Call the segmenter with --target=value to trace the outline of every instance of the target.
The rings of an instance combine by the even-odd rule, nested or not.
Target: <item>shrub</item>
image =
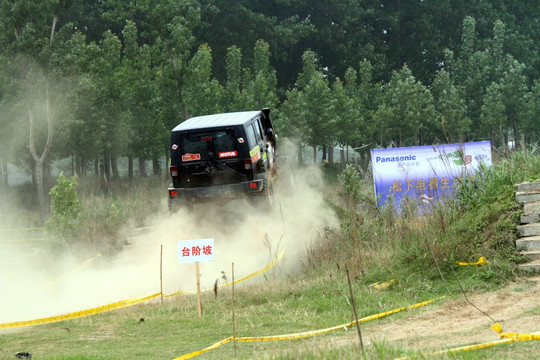
[[[51,201],[51,218],[46,222],[46,227],[52,236],[51,238],[54,242],[60,240],[67,245],[71,244],[78,239],[80,227],[80,218],[82,206],[77,192],[78,182],[77,176],[67,178],[62,172],[57,180],[57,185],[54,186],[49,193]]]

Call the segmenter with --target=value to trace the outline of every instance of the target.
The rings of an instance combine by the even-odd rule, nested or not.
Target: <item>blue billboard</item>
[[[474,176],[475,172],[481,164],[488,166],[492,164],[491,145],[489,141],[478,142],[398,148],[380,149],[372,149],[371,154],[375,192],[378,206],[383,206],[392,203],[399,211],[402,200],[416,200],[421,204],[433,204],[441,199],[454,193],[454,189],[460,180],[468,176]]]

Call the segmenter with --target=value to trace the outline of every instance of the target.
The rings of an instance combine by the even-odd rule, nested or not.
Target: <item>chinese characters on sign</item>
[[[196,240],[186,240],[178,241],[177,245],[178,249],[178,263],[188,263],[199,262],[214,261],[214,239],[198,239]]]
[[[372,159],[375,193],[379,207],[391,203],[399,211],[402,200],[416,199],[425,204],[432,205],[442,198],[453,195],[456,186],[468,178],[474,177],[476,171],[481,164],[491,166],[491,146],[489,141],[482,142],[398,148],[382,149],[372,149]]]

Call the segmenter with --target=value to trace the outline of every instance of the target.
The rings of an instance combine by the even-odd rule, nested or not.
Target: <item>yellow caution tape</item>
[[[160,292],[149,296],[133,299],[128,299],[102,306],[90,309],[62,315],[38,319],[0,324],[0,329],[21,327],[37,325],[48,323],[61,321],[100,313],[134,305],[141,303],[162,295]],[[263,268],[253,273],[231,282],[219,286],[221,287],[228,286],[248,279],[255,276],[263,273],[276,265],[279,260],[284,256],[285,251],[283,251],[278,254],[274,260]],[[94,257],[87,260],[78,267],[74,272],[80,270],[89,264],[97,258],[101,256],[100,252]],[[183,293],[183,291],[178,291],[174,293],[162,296],[168,297]],[[48,286],[57,283],[65,277],[62,277],[44,286]],[[213,288],[203,290],[206,291],[213,290]]]
[[[385,282],[381,282],[368,285],[370,286],[368,287],[372,287],[378,290],[380,290],[388,288],[395,282],[397,281],[396,279],[392,279],[390,280]]]
[[[222,340],[221,341],[210,346],[202,350],[197,351],[187,354],[181,356],[174,359],[175,360],[184,360],[192,358],[206,352],[217,348],[233,340],[233,337],[229,337],[229,338]]]
[[[452,353],[456,353],[468,351],[478,350],[509,343],[519,342],[533,340],[540,340],[540,334],[537,335],[533,334],[517,334],[521,336],[513,338],[508,338],[501,340],[490,342],[472,345],[459,347],[440,351],[429,354],[432,355],[438,355]],[[408,359],[407,357],[396,359],[397,360],[403,360]]]
[[[27,239],[16,239],[0,240],[0,242],[28,242],[39,241],[43,241],[46,239],[44,238],[29,238]]]
[[[283,257],[285,253],[285,250],[282,250],[273,260],[273,261],[268,264],[263,268],[255,272],[241,278],[237,279],[233,282],[229,282],[225,284],[219,285],[218,288],[227,287],[225,286],[230,286],[234,283],[235,284],[261,274],[267,271],[276,265]],[[195,294],[197,291],[184,291],[180,290],[170,294],[164,294],[163,297],[170,297],[178,295],[182,293],[187,294]],[[200,291],[202,292],[209,291],[213,291],[215,288],[207,288]]]
[[[491,326],[491,328],[499,334],[501,339],[517,339],[521,341],[534,340],[540,340],[540,335],[536,334],[511,333],[508,333],[504,334],[501,326],[498,322]]]
[[[290,340],[310,337],[343,329],[356,325],[357,321],[353,321],[349,323],[324,329],[290,334],[258,337],[245,337],[235,338],[231,337],[223,340],[209,347],[202,350],[193,352],[174,359],[175,360],[180,360],[189,359],[205,352],[216,348],[232,340],[243,342],[252,342],[275,341]],[[403,311],[418,308],[432,303],[440,299],[444,298],[444,296],[438,298],[429,300],[408,306],[399,308],[382,313],[376,314],[359,319],[357,323],[362,323],[381,318]]]
[[[253,273],[238,279],[233,282],[225,283],[227,284],[220,285],[220,287],[231,286],[234,282],[235,284],[239,282],[244,281],[250,278],[261,274],[267,271],[275,266],[283,257],[285,253],[285,250],[282,250],[273,260],[272,262],[268,264],[263,268]],[[208,289],[206,290],[210,290],[212,289]]]
[[[500,324],[500,323],[497,322],[491,326],[491,329],[497,332],[501,337],[502,339],[503,335],[502,328]]]
[[[478,350],[500,345],[517,342],[535,340],[540,340],[540,333],[530,334],[519,334],[515,333],[503,334],[501,326],[499,323],[496,323],[490,327],[500,335],[502,340],[494,341],[490,342],[464,346],[443,350],[429,354],[432,356],[440,355],[444,354]],[[408,357],[401,357],[394,360],[404,360],[408,359]]]
[[[36,227],[34,228],[10,228],[0,229],[0,232],[17,231],[34,231],[43,230],[46,228],[40,227]]]
[[[160,296],[160,293],[156,293],[149,296],[137,298],[128,299],[105,305],[81,311],[55,316],[25,321],[6,323],[0,324],[0,329],[15,328],[37,325],[61,321],[93,315],[104,312],[118,309],[141,303]]]
[[[488,262],[484,256],[480,257],[478,261],[473,263],[461,262],[458,261],[457,264],[463,266],[479,266],[488,264]]]

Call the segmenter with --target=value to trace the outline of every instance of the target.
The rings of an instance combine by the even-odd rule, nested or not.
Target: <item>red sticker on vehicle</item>
[[[182,161],[185,162],[191,161],[200,160],[201,157],[200,154],[194,154],[188,153],[183,155],[182,156]]]
[[[241,137],[237,139],[239,143],[244,143],[244,139]]]
[[[177,144],[173,144],[175,145],[172,145],[172,150],[174,150],[178,149],[178,145]]]
[[[237,155],[237,151],[229,151],[225,152],[220,152],[218,155],[219,158],[225,158],[236,157]]]

